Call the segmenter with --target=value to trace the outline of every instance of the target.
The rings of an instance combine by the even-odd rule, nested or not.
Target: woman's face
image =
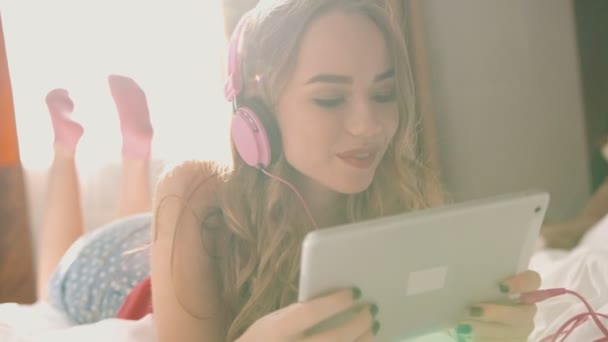
[[[309,191],[320,189],[346,194],[362,192],[371,184],[376,170],[398,127],[398,107],[395,98],[395,79],[392,64],[383,34],[367,16],[335,10],[320,17],[311,24],[303,37],[292,76],[280,97],[276,109],[277,120],[281,131],[285,159],[304,177],[300,182]]]

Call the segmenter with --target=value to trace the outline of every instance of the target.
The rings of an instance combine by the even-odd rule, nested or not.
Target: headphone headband
[[[224,92],[226,100],[233,102],[242,90],[242,77],[240,72],[239,49],[239,44],[240,46],[242,32],[246,21],[244,15],[239,21],[232,34],[228,53],[227,68],[227,78],[224,85]]]

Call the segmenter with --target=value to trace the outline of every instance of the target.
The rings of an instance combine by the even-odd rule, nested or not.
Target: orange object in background
[[[14,106],[6,53],[2,22],[0,16],[0,106],[0,166],[9,166],[18,164],[20,159],[18,145],[14,112]]]
[[[29,227],[28,211],[23,172],[20,160],[13,100],[2,21],[0,15],[0,303],[11,302],[26,304],[33,303],[36,299],[36,281],[33,260],[31,233]]]

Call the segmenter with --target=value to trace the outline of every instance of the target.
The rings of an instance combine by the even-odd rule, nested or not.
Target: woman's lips
[[[376,160],[377,150],[373,149],[365,148],[359,148],[336,154],[338,158],[339,158],[349,165],[361,169],[366,169],[372,166]]]

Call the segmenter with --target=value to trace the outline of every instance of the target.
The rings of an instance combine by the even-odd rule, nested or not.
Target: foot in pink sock
[[[70,117],[74,109],[74,105],[66,89],[54,89],[48,93],[45,100],[50,114],[54,132],[55,139],[54,143],[69,151],[74,152],[79,141],[83,133],[83,129],[81,125],[71,119]]]
[[[151,144],[153,136],[153,129],[150,121],[148,105],[145,93],[141,88],[133,79],[118,75],[109,75],[108,80],[111,94],[118,111],[123,142],[122,149],[123,156],[130,159],[148,159],[150,155]]]

